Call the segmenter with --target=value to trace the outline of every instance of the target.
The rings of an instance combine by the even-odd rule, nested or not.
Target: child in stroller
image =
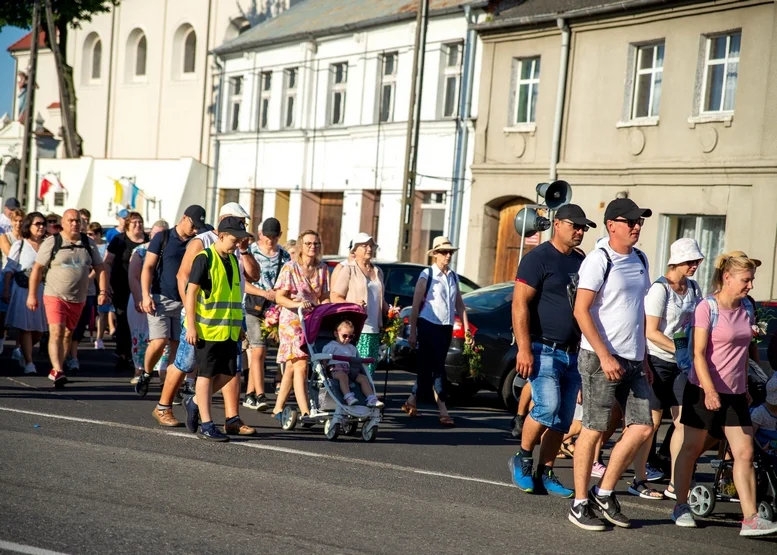
[[[378,399],[366,375],[353,368],[348,362],[333,359],[328,366],[333,378],[338,381],[344,400],[351,407],[359,401],[350,389],[351,380],[359,385],[366,399],[366,406],[372,408],[380,408],[385,405]],[[322,352],[326,354],[357,358],[359,354],[355,346],[351,342],[354,336],[354,324],[348,320],[342,320],[335,331],[335,339],[324,346]]]

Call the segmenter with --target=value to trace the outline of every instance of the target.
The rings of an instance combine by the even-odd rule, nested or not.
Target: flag
[[[51,181],[44,176],[41,180],[38,198],[39,200],[43,200],[44,196],[48,193],[52,185]]]
[[[138,187],[133,182],[132,186],[132,190],[130,208],[135,209],[136,207],[136,202],[138,195],[140,191]]]
[[[119,180],[114,180],[114,185],[115,191],[113,201],[114,204],[121,204],[123,196],[123,187]]]
[[[43,200],[44,196],[49,193],[52,192],[56,193],[66,191],[56,174],[48,173],[41,180],[39,191],[38,199]]]
[[[122,188],[122,198],[120,204],[131,209],[135,207],[132,205],[133,189],[133,184],[126,178],[121,178],[120,180]]]

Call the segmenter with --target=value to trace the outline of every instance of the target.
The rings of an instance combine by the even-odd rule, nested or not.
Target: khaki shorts
[[[161,295],[155,294],[151,296],[155,306],[155,313],[147,315],[149,330],[149,340],[168,339],[178,341],[181,331],[181,312],[183,308],[183,303],[179,301],[178,302]]]

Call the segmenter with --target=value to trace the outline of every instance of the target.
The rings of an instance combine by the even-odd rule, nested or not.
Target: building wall
[[[777,82],[777,63],[774,56],[777,10],[772,2],[720,2],[572,25],[572,40],[558,177],[573,185],[573,202],[580,204],[591,219],[602,223],[605,204],[622,193],[654,212],[644,227],[638,247],[649,255],[653,279],[663,271],[675,215],[725,216],[725,250],[741,249],[765,263],[758,273],[754,293],[757,299],[777,298],[777,285],[774,281],[777,191],[777,142],[774,89]],[[485,37],[480,118],[477,124],[473,188],[469,216],[467,264],[480,266],[479,281],[485,284],[493,273],[494,235],[487,224],[502,203],[520,196],[533,201],[535,184],[548,179],[561,35],[556,28],[493,35]],[[742,41],[733,118],[699,118],[695,105],[699,92],[698,70],[704,58],[702,35],[727,31],[741,28]],[[633,44],[665,39],[662,87],[658,120],[638,123],[628,121],[630,90],[625,86],[633,70]],[[542,55],[535,133],[504,131],[513,82],[510,69],[514,56]],[[587,251],[604,232],[602,225],[588,233],[583,246]]]

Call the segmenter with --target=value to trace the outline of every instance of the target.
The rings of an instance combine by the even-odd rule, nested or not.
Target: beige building
[[[652,278],[656,278],[665,266],[670,243],[682,236],[697,238],[708,259],[697,275],[704,286],[708,285],[714,256],[725,250],[741,249],[764,262],[757,276],[754,295],[759,301],[777,297],[774,275],[777,228],[777,7],[773,1],[753,0],[686,1],[530,0],[497,4],[492,20],[477,27],[484,44],[467,240],[467,266],[480,268],[472,278],[482,284],[513,279],[520,239],[513,229],[513,217],[523,204],[535,202],[535,185],[558,177],[573,185],[573,202],[581,205],[592,220],[602,222],[605,204],[617,196],[626,196],[653,210],[638,245],[650,257]],[[589,251],[604,232],[602,225],[588,233],[583,247]]]

